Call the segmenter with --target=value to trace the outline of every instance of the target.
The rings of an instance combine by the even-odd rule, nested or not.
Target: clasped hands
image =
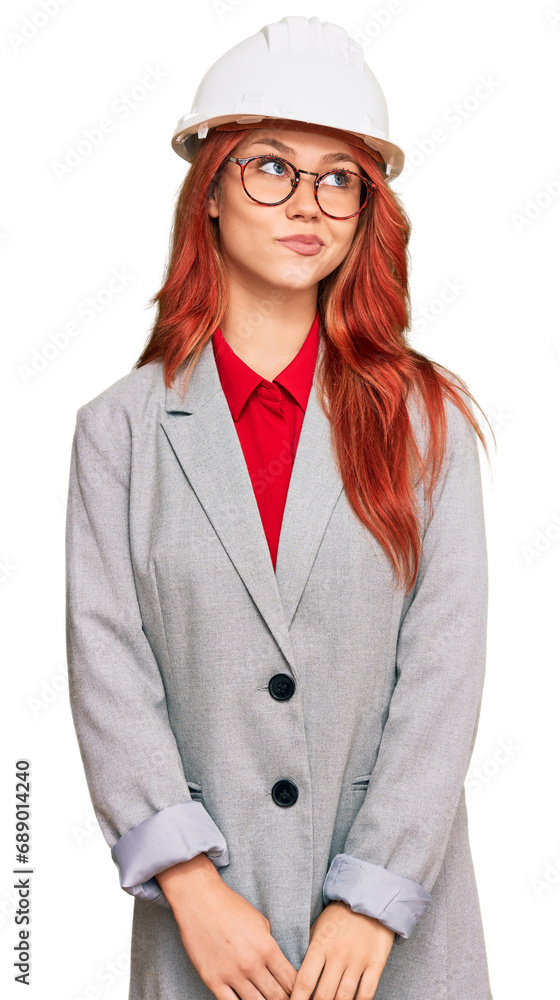
[[[330,901],[311,927],[309,945],[290,994],[291,1000],[308,1000],[313,995],[315,1000],[372,1000],[376,992],[380,977],[393,944],[395,933],[375,918],[353,911],[348,904],[341,901]]]
[[[244,897],[228,886],[204,852],[190,860],[179,863],[158,874],[158,880],[172,909],[185,950],[201,979],[217,1000],[251,1000],[276,997],[287,1000],[337,1000],[373,1000],[394,939],[394,932],[375,918],[354,912],[344,901],[330,901],[311,927],[307,952],[298,972],[288,960],[271,933],[270,920]]]

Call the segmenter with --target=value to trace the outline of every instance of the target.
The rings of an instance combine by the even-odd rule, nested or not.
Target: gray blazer
[[[211,1000],[212,996],[186,955],[173,914],[154,876],[171,865],[206,850],[228,885],[269,917],[273,937],[297,970],[309,944],[309,927],[332,898],[391,926],[397,933],[375,1000],[491,1000],[484,936],[469,843],[464,784],[477,731],[485,669],[487,604],[487,557],[477,436],[457,408],[447,400],[448,444],[430,521],[422,484],[416,486],[424,533],[422,564],[412,593],[396,587],[388,557],[349,507],[331,448],[329,423],[312,386],[295,457],[274,571],[246,463],[208,341],[196,365],[183,403],[179,379],[167,390],[160,361],[130,372],[79,409],[72,447],[67,515],[67,645],[71,709],[93,807],[125,888],[134,898],[129,1000]],[[410,399],[410,414],[420,445],[427,444],[417,397]]]

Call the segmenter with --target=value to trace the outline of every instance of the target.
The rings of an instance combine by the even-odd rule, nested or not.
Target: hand
[[[261,912],[226,884],[210,862],[213,872],[206,866],[205,870],[194,871],[191,861],[167,870],[173,875],[173,882],[166,879],[167,873],[157,875],[174,913],[183,945],[194,967],[202,980],[218,1000],[288,1000],[297,974],[270,933],[270,922]]]
[[[347,903],[340,901],[330,901],[310,929],[310,941],[306,955],[298,973],[291,995],[291,1000],[308,1000],[315,989],[315,1000],[339,1000],[343,997],[358,1000],[371,1000],[375,993],[394,940],[395,932],[388,928],[375,918],[354,912]]]

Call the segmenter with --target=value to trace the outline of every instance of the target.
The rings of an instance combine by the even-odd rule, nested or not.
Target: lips
[[[277,241],[283,244],[283,245],[303,255],[315,255],[320,252],[324,244],[319,237],[307,234],[295,234],[294,236],[282,238]]]

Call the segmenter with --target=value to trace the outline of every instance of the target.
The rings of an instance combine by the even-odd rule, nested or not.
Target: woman
[[[477,729],[485,668],[487,565],[477,436],[484,442],[464,382],[408,346],[407,215],[387,183],[402,169],[402,151],[387,140],[386,106],[378,83],[342,27],[288,16],[229,50],[205,75],[191,113],[177,128],[173,145],[192,165],[178,197],[171,257],[154,330],[134,369],[79,409],[73,443],[67,525],[68,655],[72,712],[92,801],[125,890],[134,896],[130,1000],[273,1000],[342,1000],[485,1000],[491,998],[483,932],[468,837],[464,784]]]

